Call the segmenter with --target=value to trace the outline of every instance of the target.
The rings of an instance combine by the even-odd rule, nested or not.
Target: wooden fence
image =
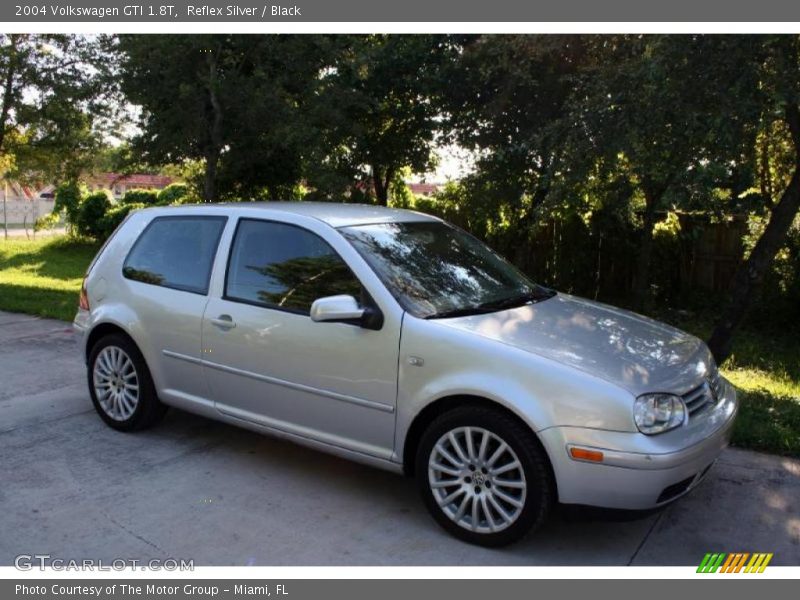
[[[553,220],[540,226],[528,242],[511,248],[504,239],[497,240],[496,247],[536,280],[561,290],[596,298],[619,298],[627,296],[631,291],[639,243],[638,233],[634,230],[605,231],[600,226],[593,231],[577,219],[570,222]],[[737,216],[724,222],[711,222],[706,218],[680,214],[681,231],[675,238],[656,240],[651,264],[651,281],[658,294],[673,297],[679,294],[703,292],[722,293],[727,289],[743,255],[743,241],[747,231],[747,217]]]

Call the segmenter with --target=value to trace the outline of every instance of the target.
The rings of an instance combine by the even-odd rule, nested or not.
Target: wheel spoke
[[[469,461],[473,461],[476,457],[475,449],[474,447],[472,435],[472,428],[466,427],[464,432],[465,438],[467,455],[469,459]]]
[[[449,480],[439,480],[432,483],[431,487],[436,489],[449,487],[460,484],[460,479],[451,479]]]
[[[448,433],[448,439],[459,458],[463,464],[468,463],[470,458],[466,456],[461,446],[453,432]]]
[[[494,452],[490,458],[488,459],[486,464],[491,468],[497,460],[508,448],[507,444],[501,441],[500,445],[498,447]]]
[[[447,496],[439,500],[440,506],[444,507],[448,505],[460,495],[466,493],[461,487]]]
[[[441,456],[442,456],[454,466],[460,468],[464,467],[464,462],[453,456],[444,446],[442,442],[437,444],[436,449]]]
[[[523,508],[523,503],[519,500],[510,496],[499,490],[495,489],[494,492],[495,496],[500,499],[517,508]]]
[[[113,372],[113,368],[110,362],[109,354],[104,353],[99,356],[99,362],[103,371],[109,375]]]
[[[460,471],[454,469],[441,464],[442,463],[432,463],[428,466],[434,470],[452,476],[457,477],[460,475]]]
[[[483,461],[485,458],[489,440],[490,438],[489,432],[484,430],[482,434],[482,437],[479,450],[478,455],[479,460]]]
[[[515,460],[502,466],[492,470],[493,475],[499,475],[515,469],[517,469],[521,466],[519,462]]]
[[[454,521],[458,521],[463,518],[472,497],[471,495],[465,494],[460,504],[458,509],[453,516]]]
[[[477,497],[473,496],[472,499],[471,524],[473,531],[477,531],[479,527],[479,503]]]
[[[512,520],[512,515],[507,512],[500,504],[496,499],[494,494],[490,494],[488,498],[489,501],[497,512],[502,518],[504,523],[510,523]]]
[[[520,489],[525,489],[526,487],[525,483],[521,481],[517,480],[510,480],[494,479],[493,482],[495,486],[503,488]]]
[[[487,523],[491,531],[493,532],[496,530],[496,526],[490,510],[487,504],[487,499],[485,495],[480,498],[481,502],[481,506],[485,515]]]
[[[125,390],[120,396],[121,400],[122,399],[125,410],[128,415],[134,411],[135,407],[135,398]]]

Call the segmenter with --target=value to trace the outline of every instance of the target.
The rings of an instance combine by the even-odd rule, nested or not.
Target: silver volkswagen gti
[[[436,218],[409,211],[343,204],[299,202],[151,208],[132,213],[103,247],[86,274],[75,322],[87,363],[89,392],[100,417],[115,430],[130,431],[152,426],[170,406],[305,444],[343,457],[415,476],[425,503],[438,523],[460,539],[493,547],[513,542],[541,524],[556,503],[627,509],[655,509],[688,492],[701,480],[728,441],[738,406],[733,386],[721,377],[705,344],[695,337],[639,315],[544,288],[530,280],[474,237]]]

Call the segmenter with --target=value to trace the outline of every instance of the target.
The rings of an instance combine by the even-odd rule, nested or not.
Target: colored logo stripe
[[[773,553],[757,553],[759,554],[754,554],[750,562],[743,572],[747,573],[763,573],[773,556]]]
[[[773,556],[773,553],[733,553],[729,554],[725,553],[707,553],[701,562],[696,572],[701,573],[715,573],[719,570],[720,573],[763,573]]]

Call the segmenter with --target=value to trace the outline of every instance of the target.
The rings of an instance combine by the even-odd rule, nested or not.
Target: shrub
[[[89,195],[82,200],[78,207],[76,218],[73,224],[78,234],[99,240],[104,238],[103,220],[108,210],[113,206],[109,195],[106,190],[100,190]]]
[[[45,230],[50,230],[60,223],[61,218],[60,214],[56,212],[52,212],[42,216],[37,219],[34,225],[34,231],[37,232]]]
[[[159,191],[157,195],[157,203],[161,205],[180,204],[185,203],[190,200],[190,196],[189,187],[183,183],[173,183]]]
[[[56,188],[53,214],[65,214],[67,220],[71,227],[75,227],[78,217],[80,204],[83,197],[86,193],[86,189],[77,182],[73,181],[63,183]]]
[[[142,203],[133,203],[131,204],[121,204],[111,207],[106,213],[101,222],[100,227],[103,239],[108,238],[131,212],[148,206]]]
[[[155,205],[159,202],[158,197],[159,195],[157,191],[153,190],[138,189],[134,189],[126,192],[124,196],[121,200],[121,204],[136,204]]]

